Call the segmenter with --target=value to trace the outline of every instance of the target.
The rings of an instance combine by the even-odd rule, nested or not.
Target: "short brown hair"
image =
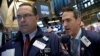
[[[74,14],[74,16],[76,19],[80,17],[81,19],[81,15],[80,11],[70,6],[67,6],[63,8],[62,11],[63,13],[66,12],[72,11]]]
[[[34,4],[32,5],[29,3],[21,3],[23,4],[19,5],[19,7],[24,6],[28,6],[32,7],[32,12],[35,14],[33,15],[37,15],[37,10]]]

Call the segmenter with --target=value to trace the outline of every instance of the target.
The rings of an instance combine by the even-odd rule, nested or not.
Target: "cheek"
[[[71,29],[74,29],[76,25],[76,22],[71,22],[70,25]]]
[[[31,20],[30,23],[30,25],[36,25],[37,24],[36,20]]]
[[[21,25],[21,23],[22,22],[18,21],[18,25]]]
[[[21,21],[17,19],[18,25],[20,22]]]
[[[70,22],[69,25],[71,27],[72,27],[76,24],[74,22]]]

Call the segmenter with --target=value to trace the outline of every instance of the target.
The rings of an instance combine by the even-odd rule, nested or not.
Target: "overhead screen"
[[[50,14],[49,7],[46,5],[40,5],[41,10],[41,14],[45,15],[49,15]]]
[[[46,17],[51,17],[52,15],[51,13],[51,9],[49,3],[43,2],[37,2],[35,3],[39,16],[41,17],[39,18]]]

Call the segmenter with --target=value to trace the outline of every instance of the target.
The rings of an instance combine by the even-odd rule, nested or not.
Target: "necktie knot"
[[[29,42],[30,40],[29,34],[27,34],[25,35],[26,39],[25,42]]]
[[[28,37],[29,39],[29,34],[25,34],[26,39]]]

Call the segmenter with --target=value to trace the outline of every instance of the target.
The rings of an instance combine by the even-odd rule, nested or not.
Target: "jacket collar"
[[[39,37],[43,36],[43,34],[42,30],[38,27],[37,26],[37,31],[34,37],[35,38],[41,38]],[[18,32],[14,38],[18,41],[20,40],[23,41],[23,34],[20,32],[22,31],[18,31]]]

